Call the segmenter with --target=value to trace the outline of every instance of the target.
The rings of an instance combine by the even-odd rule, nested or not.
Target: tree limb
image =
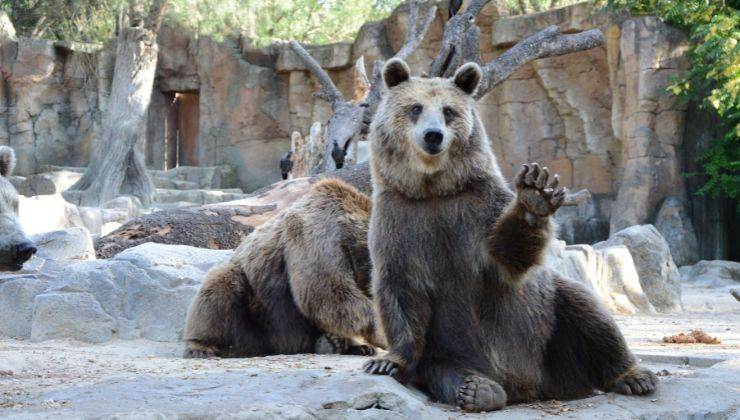
[[[472,0],[464,13],[458,14],[449,19],[445,25],[442,43],[440,50],[432,62],[428,74],[431,77],[444,77],[449,76],[455,71],[457,67],[465,62],[472,61],[477,61],[480,29],[475,24],[475,17],[490,0]]]
[[[493,88],[507,78],[515,71],[526,63],[537,59],[556,56],[590,49],[602,45],[604,41],[604,36],[600,30],[594,29],[574,34],[562,35],[556,26],[550,26],[519,42],[500,56],[483,66],[483,72],[485,76],[476,94],[476,99],[481,98]]]
[[[415,51],[423,40],[428,29],[436,14],[437,7],[433,5],[429,9],[425,18],[420,22],[418,18],[419,0],[410,0],[410,9],[408,19],[408,25],[406,37],[404,44],[398,52],[393,57],[405,60],[413,51]]]
[[[329,102],[334,110],[335,108],[345,101],[342,95],[333,82],[328,74],[320,65],[299,43],[292,39],[289,44],[291,48],[305,64],[308,69],[319,82],[322,87],[320,92],[315,93],[315,95]]]
[[[436,15],[437,8],[436,5],[431,5],[424,19],[420,21],[418,18],[419,0],[411,0],[409,4],[410,9],[409,11],[406,36],[404,44],[392,58],[406,59],[421,43],[425,37],[431,23]],[[365,118],[369,122],[382,96],[383,89],[382,70],[384,62],[379,60],[374,62],[373,66],[371,86],[365,100],[367,107]]]
[[[145,27],[156,34],[161,26],[161,25],[167,10],[168,4],[168,0],[154,0],[151,5],[149,14],[146,21]]]

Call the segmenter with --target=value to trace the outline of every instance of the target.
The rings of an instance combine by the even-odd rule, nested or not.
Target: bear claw
[[[527,211],[539,217],[546,217],[551,215],[563,204],[567,190],[561,186],[559,189],[559,177],[556,173],[548,184],[550,177],[550,173],[548,167],[542,167],[537,163],[524,164],[522,169],[515,178],[515,185],[518,191],[519,201],[523,204]]]
[[[349,339],[332,334],[326,333],[318,338],[315,345],[315,352],[318,354],[343,354],[352,355],[371,356],[376,354],[375,348],[371,346],[362,344],[355,344]]]
[[[458,391],[457,402],[459,407],[465,411],[476,412],[499,410],[505,406],[506,402],[506,394],[502,387],[497,383],[489,379],[473,375],[466,378],[463,384]]]
[[[614,385],[613,390],[615,392],[626,395],[647,395],[653,393],[656,388],[658,380],[656,376],[650,371],[646,369],[638,368],[627,373]]]
[[[379,358],[368,361],[363,367],[364,371],[370,374],[383,375],[396,376],[400,372],[401,366],[394,361],[387,359]]]

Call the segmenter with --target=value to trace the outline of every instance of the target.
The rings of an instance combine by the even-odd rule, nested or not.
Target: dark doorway
[[[164,139],[165,169],[169,169],[181,166],[198,166],[199,105],[199,96],[197,92],[165,93],[169,104],[165,118],[164,131]]]

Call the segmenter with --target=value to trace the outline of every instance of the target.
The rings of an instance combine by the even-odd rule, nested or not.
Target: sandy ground
[[[247,359],[184,360],[180,358],[182,346],[176,343],[160,343],[142,340],[112,342],[100,346],[67,341],[49,341],[37,343],[2,338],[0,342],[0,417],[15,418],[48,417],[102,417],[127,413],[132,418],[143,416],[167,418],[190,414],[210,417],[226,413],[241,418],[367,417],[397,417],[446,418],[464,415],[452,408],[426,402],[420,394],[400,388],[388,378],[368,377],[358,371],[365,358],[348,356],[297,355]],[[740,306],[725,289],[684,288],[685,311],[681,314],[648,316],[618,316],[617,320],[633,350],[646,365],[661,375],[662,389],[655,396],[638,399],[607,394],[572,402],[546,402],[511,407],[497,414],[512,418],[563,416],[585,418],[664,417],[706,415],[722,418],[740,418]],[[383,410],[336,410],[326,404],[339,400],[352,404],[351,399],[373,389],[400,395],[408,402]],[[700,327],[723,342],[717,345],[662,343],[662,337],[688,331]]]

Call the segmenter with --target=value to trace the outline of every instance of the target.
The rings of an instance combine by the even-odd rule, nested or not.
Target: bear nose
[[[16,246],[15,253],[16,251],[16,261],[21,264],[27,261],[37,252],[37,248],[33,246],[30,242],[24,242]]]
[[[425,143],[431,146],[438,146],[442,144],[443,138],[443,134],[440,130],[434,129],[429,129],[424,132],[424,139]]]

